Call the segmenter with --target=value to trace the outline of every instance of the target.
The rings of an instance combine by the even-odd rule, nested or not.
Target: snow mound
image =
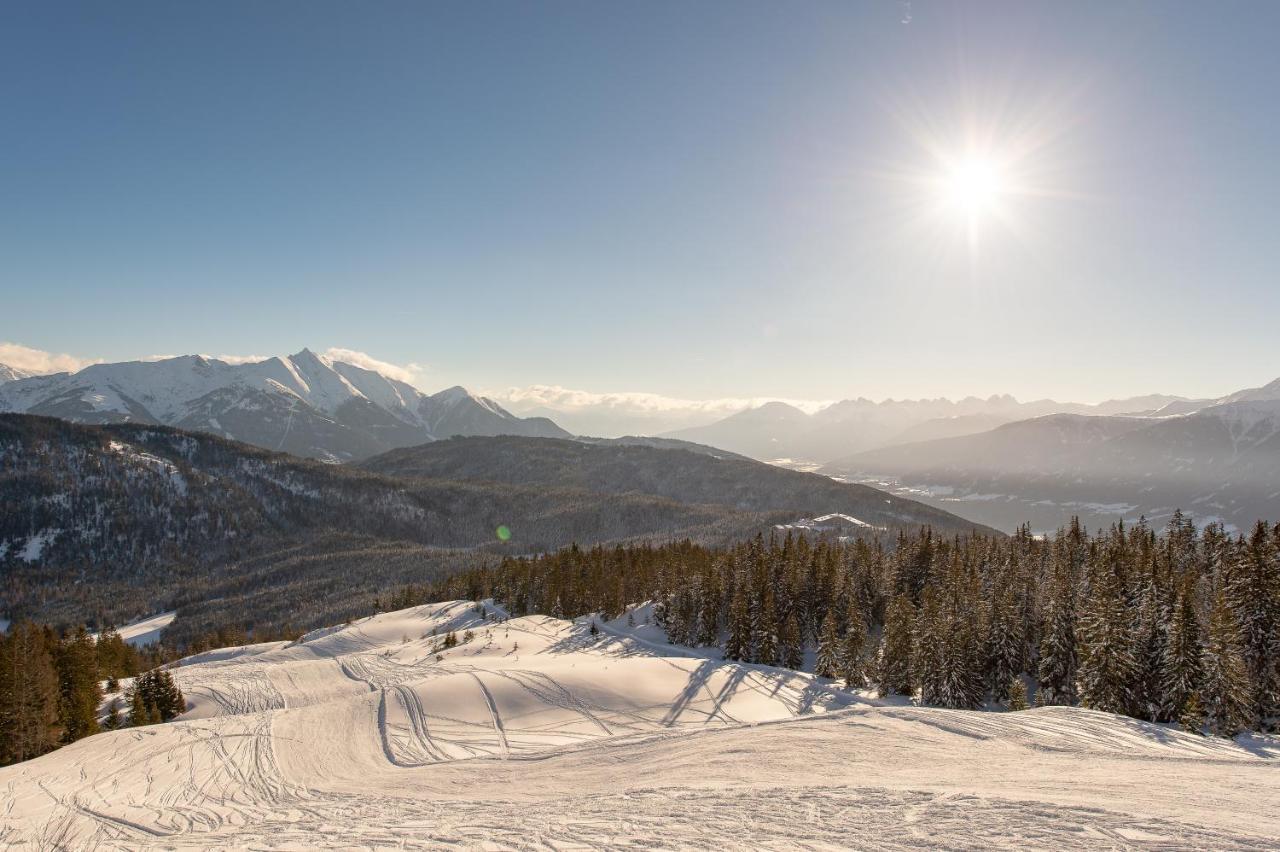
[[[116,631],[124,642],[138,647],[158,642],[162,631],[173,622],[177,615],[176,611],[170,611],[133,622],[117,629]],[[97,634],[92,634],[96,640]]]
[[[1266,807],[1280,789],[1280,746],[1273,739],[1209,740],[1129,719],[1063,707],[1015,713],[971,713],[904,706],[849,693],[803,673],[720,661],[713,652],[666,645],[647,605],[609,623],[534,616],[510,619],[492,603],[449,602],[386,613],[308,634],[295,642],[275,642],[196,654],[172,669],[190,704],[177,722],[95,735],[28,763],[0,770],[0,843],[10,848],[302,848],[577,847],[891,848],[1004,846],[1274,848],[1280,840],[1280,815]]]

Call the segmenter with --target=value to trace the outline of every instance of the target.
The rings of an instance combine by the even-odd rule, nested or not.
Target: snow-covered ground
[[[117,629],[118,633],[124,642],[139,647],[158,641],[163,630],[174,621],[177,615],[176,611],[169,611],[128,624]],[[97,634],[91,634],[96,638]]]
[[[588,619],[573,623],[540,616],[496,622],[462,601],[388,613],[310,634],[298,643],[273,643],[201,654],[174,670],[192,708],[173,723],[97,735],[30,762],[0,770],[0,845],[19,848],[435,848],[445,845],[496,848],[988,848],[1276,848],[1280,843],[1280,740],[1209,740],[1125,718],[1064,707],[1012,713],[976,713],[904,706],[840,691],[805,674],[725,662],[664,644],[653,626],[628,627],[625,616],[592,635]],[[445,633],[469,630],[475,637],[445,651]]]

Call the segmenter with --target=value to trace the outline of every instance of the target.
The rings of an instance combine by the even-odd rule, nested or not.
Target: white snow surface
[[[133,622],[115,630],[124,642],[140,647],[158,641],[163,630],[174,621],[177,615],[176,611],[169,611]],[[98,634],[92,634],[96,640]]]
[[[466,601],[387,613],[311,634],[296,643],[271,643],[192,656],[173,670],[191,705],[174,723],[99,734],[27,763],[0,769],[0,845],[9,848],[205,849],[440,848],[954,848],[1276,848],[1280,843],[1280,742],[1270,738],[1206,739],[1123,717],[1070,708],[1046,708],[1017,713],[947,711],[886,702],[843,691],[806,674],[732,663],[665,644],[642,608],[632,629],[624,616],[591,634],[589,618],[571,622],[540,616],[488,622]],[[471,628],[476,637],[448,651],[439,648],[444,632]]]
[[[28,563],[37,561],[47,546],[52,543],[61,532],[61,529],[49,529],[39,530],[30,536],[23,547],[22,551],[18,553],[18,558]]]

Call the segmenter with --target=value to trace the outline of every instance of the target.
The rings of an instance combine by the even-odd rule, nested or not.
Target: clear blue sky
[[[1280,376],[1280,48],[1280,3],[761,2],[170,3],[8,3],[0,16],[0,341],[112,360],[162,353],[271,353],[339,346],[429,367],[419,383],[429,389],[458,382],[486,389],[543,382],[598,391],[646,391],[682,397],[775,396],[810,399],[1010,393],[1087,400],[1150,391],[1213,395]],[[1005,220],[983,221],[979,249],[969,249],[958,220],[921,222],[921,188],[900,178],[938,175],[925,143],[960,152],[966,125],[982,128],[995,152],[1031,147],[1018,176],[1043,194],[1004,199]]]

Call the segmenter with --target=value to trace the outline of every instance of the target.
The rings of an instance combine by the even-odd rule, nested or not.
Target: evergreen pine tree
[[[60,690],[59,718],[62,729],[62,739],[66,744],[98,731],[97,710],[102,698],[97,669],[97,654],[94,642],[82,626],[73,636],[61,643],[56,658]]]
[[[1004,588],[994,592],[986,644],[987,666],[990,676],[992,699],[997,702],[1003,702],[1009,699],[1008,686],[1021,673],[1023,644],[1021,633],[1021,620],[1016,608],[1016,603],[1011,586],[1005,583]]]
[[[1140,717],[1155,722],[1173,721],[1177,705],[1164,689],[1164,663],[1167,657],[1168,633],[1170,615],[1163,599],[1163,592],[1155,576],[1149,576],[1145,586],[1139,611],[1135,650],[1136,677],[1134,710]]]
[[[975,709],[981,705],[985,691],[985,663],[983,625],[972,616],[981,612],[980,584],[976,573],[957,564],[952,567],[948,582],[950,599],[945,611],[946,627],[946,641],[944,647],[942,706],[958,709]]]
[[[1079,644],[1082,650],[1079,668],[1079,691],[1082,703],[1088,708],[1114,713],[1128,713],[1133,707],[1133,690],[1138,669],[1133,652],[1133,636],[1119,581],[1112,565],[1099,566],[1099,574],[1079,626]]]
[[[1264,718],[1280,713],[1280,557],[1275,556],[1268,526],[1259,520],[1232,568],[1227,586],[1230,605],[1240,626],[1241,651],[1250,685],[1250,715],[1256,718]]]
[[[820,677],[829,678],[834,678],[838,676],[841,650],[840,638],[837,626],[837,621],[834,612],[828,612],[822,623],[816,657],[815,668],[815,674]]]
[[[855,607],[850,611],[840,653],[840,674],[849,690],[865,686],[865,676],[863,658],[863,648],[866,642],[866,626],[861,612]]]
[[[26,760],[43,754],[56,747],[60,696],[58,673],[51,652],[54,642],[49,632],[29,622],[12,625],[8,633],[0,633],[0,765]]]
[[[1202,683],[1199,698],[1203,706],[1206,725],[1211,734],[1228,737],[1233,736],[1250,723],[1253,709],[1247,668],[1241,651],[1240,628],[1232,609],[1227,602],[1226,595],[1221,592],[1215,598],[1210,616],[1208,631],[1202,655]]]
[[[779,635],[779,653],[782,665],[787,668],[795,670],[801,669],[804,664],[804,655],[798,619],[793,609],[783,620]]]
[[[914,679],[920,686],[922,702],[929,705],[946,706],[947,650],[949,631],[939,594],[932,585],[923,590],[920,612],[915,622],[914,641],[915,654],[913,668]]]
[[[1055,570],[1049,586],[1046,619],[1039,650],[1038,678],[1040,685],[1038,701],[1043,705],[1070,705],[1076,702],[1076,680],[1078,664],[1076,637],[1075,593],[1066,565],[1059,565]]]
[[[1162,691],[1164,704],[1160,713],[1160,718],[1181,720],[1181,715],[1188,703],[1195,696],[1201,681],[1201,647],[1199,622],[1195,608],[1193,580],[1188,579],[1176,601],[1171,615],[1161,668]]]
[[[1025,685],[1021,677],[1015,677],[1009,684],[1005,691],[1008,697],[1008,706],[1010,711],[1020,711],[1028,709],[1027,693]]]
[[[766,589],[762,597],[757,627],[755,627],[753,643],[756,650],[756,662],[766,665],[775,666],[779,664],[779,651],[776,633],[777,621],[774,606],[774,597],[771,591]]]
[[[729,621],[729,633],[724,648],[724,658],[730,660],[748,660],[751,652],[751,622],[749,604],[744,586],[740,583],[735,590],[730,610]]]
[[[1203,706],[1198,692],[1192,692],[1185,701],[1178,715],[1178,721],[1183,730],[1200,735],[1204,734],[1204,725],[1205,715]]]
[[[130,689],[128,695],[130,703],[130,710],[128,718],[129,725],[133,727],[143,726],[150,723],[148,710],[141,691],[135,682],[134,687]]]
[[[886,612],[882,638],[878,655],[876,675],[880,694],[884,696],[893,693],[911,696],[915,693],[915,680],[913,673],[915,610],[908,596],[900,594],[893,599]]]

